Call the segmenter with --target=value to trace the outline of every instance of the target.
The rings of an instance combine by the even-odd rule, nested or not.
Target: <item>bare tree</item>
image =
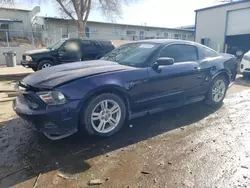
[[[56,0],[58,4],[59,4],[62,11],[75,22],[78,28],[78,32],[82,35],[80,36],[85,36],[85,30],[87,21],[91,10],[96,9],[100,10],[103,14],[103,15],[112,19],[113,19],[117,16],[120,16],[122,12],[121,9],[123,3],[128,3],[128,0]]]
[[[122,5],[135,0],[56,0],[59,6],[63,13],[65,13],[68,17],[72,19],[77,26],[78,28],[78,32],[82,35],[80,36],[85,36],[85,30],[87,21],[91,10],[95,9],[101,11],[104,16],[109,18],[113,20],[117,17],[120,17],[122,13]],[[2,3],[3,4],[7,4],[11,5],[15,3],[15,0],[0,0],[0,7]],[[29,0],[31,1],[35,1],[40,2],[40,0]]]

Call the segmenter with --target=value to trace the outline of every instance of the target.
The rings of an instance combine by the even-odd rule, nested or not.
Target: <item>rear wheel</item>
[[[41,60],[43,61],[39,62],[38,66],[38,70],[41,70],[52,66],[55,64],[50,60]]]
[[[209,105],[221,105],[226,95],[226,94],[228,87],[228,83],[225,77],[225,76],[220,75],[216,77],[215,77],[207,93],[206,99],[206,103]]]
[[[82,115],[81,119],[81,123],[84,127],[87,132],[87,133],[98,136],[105,137],[111,136],[117,132],[122,128],[126,115],[126,108],[124,103],[122,99],[117,95],[109,93],[104,93],[91,99],[87,107],[81,115]]]

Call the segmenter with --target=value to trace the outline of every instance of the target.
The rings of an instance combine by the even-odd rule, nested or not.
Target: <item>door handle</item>
[[[199,67],[194,67],[194,70],[196,70],[200,71],[202,69]]]
[[[202,79],[204,77],[202,76],[196,76],[197,79]]]

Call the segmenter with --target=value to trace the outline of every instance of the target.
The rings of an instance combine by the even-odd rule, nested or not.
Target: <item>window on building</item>
[[[174,39],[181,39],[181,34],[174,34]]]
[[[158,36],[160,36],[160,33],[158,32],[155,34]]]
[[[187,35],[186,34],[182,34],[182,39],[185,40],[187,39]]]
[[[97,33],[98,31],[98,29],[96,28],[90,28],[90,32],[93,33]]]
[[[187,39],[193,41],[194,41],[194,35],[190,34],[191,35],[187,35]]]
[[[169,36],[167,32],[165,32],[164,35],[164,36],[167,40]]]
[[[129,35],[136,35],[136,31],[132,30],[127,30],[126,34]]]
[[[112,29],[112,33],[115,34],[120,35],[121,31],[118,29]]]
[[[160,52],[159,57],[167,57],[172,58],[176,61],[174,62],[180,62],[195,61],[198,59],[197,48],[195,46],[189,45],[185,45],[180,44],[176,45],[171,45],[166,47]]]

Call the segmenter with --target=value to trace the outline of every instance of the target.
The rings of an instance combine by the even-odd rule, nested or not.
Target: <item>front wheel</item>
[[[100,95],[93,98],[89,102],[87,107],[81,115],[82,115],[81,120],[82,120],[81,124],[89,134],[104,137],[112,136],[122,128],[126,115],[126,108],[124,103],[122,99],[117,95],[109,93],[105,93]]]
[[[53,62],[49,60],[41,60],[43,61],[39,62],[38,66],[38,70],[40,70],[51,67],[52,65],[53,67]]]
[[[206,99],[206,103],[209,105],[218,105],[222,104],[223,101],[226,95],[227,90],[228,88],[228,84],[226,78],[223,76],[218,75],[214,80],[213,80],[209,89],[207,93]]]

